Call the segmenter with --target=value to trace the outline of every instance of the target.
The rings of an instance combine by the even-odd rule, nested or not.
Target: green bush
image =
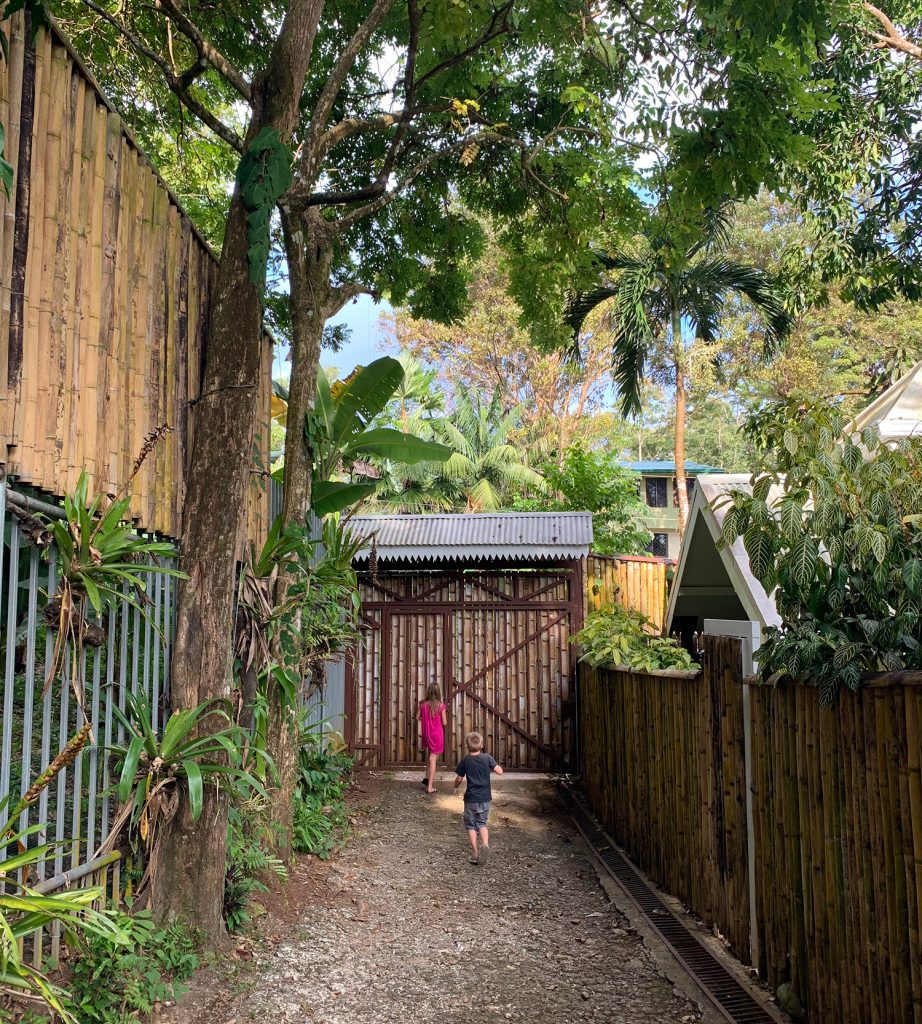
[[[648,630],[652,624],[641,614],[618,604],[590,613],[587,617],[584,628],[572,638],[582,647],[581,659],[594,666],[623,665],[638,671],[669,669],[689,669],[693,667],[691,655],[674,640],[651,634]]]
[[[258,797],[230,806],[228,819],[227,864],[225,880],[223,913],[229,932],[239,931],[252,920],[252,899],[255,894],[266,892],[267,888],[262,879],[271,874],[282,880],[287,879],[287,872],[281,860],[272,853],[274,835],[267,818],[265,801]]]
[[[73,962],[73,971],[69,986],[71,1009],[81,1024],[130,1024],[144,1019],[158,1003],[177,998],[186,989],[182,982],[197,969],[199,962],[192,935],[180,924],[158,929],[147,911],[132,915],[118,914],[117,921],[120,930],[128,936],[128,945],[121,945],[103,936],[90,936],[87,951]]]
[[[302,730],[298,784],[295,796],[293,831],[293,845],[298,852],[311,853],[322,859],[328,858],[342,843],[348,831],[348,820],[343,796],[353,761],[347,752],[324,744],[321,738],[314,732]]]

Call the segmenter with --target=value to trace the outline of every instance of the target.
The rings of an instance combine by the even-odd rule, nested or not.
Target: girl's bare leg
[[[428,787],[427,791],[431,793],[437,792],[434,786],[435,775],[436,773],[438,754],[430,752],[428,759]]]

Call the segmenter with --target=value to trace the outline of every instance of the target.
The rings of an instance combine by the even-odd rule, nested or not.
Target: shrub
[[[349,772],[353,765],[353,760],[346,751],[337,749],[329,743],[325,744],[315,732],[302,729],[299,763],[299,776],[295,799],[293,827],[293,845],[298,852],[311,853],[323,859],[327,858],[342,844],[348,829],[348,820],[343,796]]]
[[[84,1024],[128,1024],[145,1018],[158,1003],[177,998],[185,989],[182,982],[195,971],[199,963],[193,938],[183,926],[176,924],[163,928],[156,927],[149,913],[140,912],[132,916],[121,914],[117,918],[120,929],[130,938],[128,945],[120,945],[103,936],[90,937],[86,953],[74,961],[70,989],[70,999],[75,1016]]]
[[[823,705],[834,700],[841,682],[856,690],[864,672],[922,669],[922,439],[907,439],[885,446],[873,426],[854,436],[840,413],[826,404],[809,401],[770,407],[747,427],[771,469],[754,477],[751,493],[737,491],[728,497],[723,530],[727,544],[741,536],[755,577],[774,598],[783,625],[768,629],[758,656],[762,673],[816,682]]]
[[[229,931],[239,931],[252,920],[252,899],[255,894],[266,892],[267,887],[262,879],[272,874],[284,881],[288,875],[282,861],[272,853],[274,833],[267,819],[267,808],[264,800],[256,797],[230,806],[228,819],[227,864],[225,880],[223,915]]]
[[[582,630],[573,638],[582,648],[581,660],[597,667],[608,665],[623,665],[638,671],[669,669],[689,669],[694,665],[690,654],[674,640],[651,634],[652,625],[642,614],[619,605],[614,605],[589,614]]]

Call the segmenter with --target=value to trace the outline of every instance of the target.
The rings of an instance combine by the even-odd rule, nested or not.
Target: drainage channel
[[[567,804],[578,829],[602,865],[634,903],[724,1019],[733,1024],[784,1024],[784,1019],[773,1005],[759,1003],[667,906],[653,889],[638,873],[628,859],[617,850],[582,803],[567,787],[562,787]]]

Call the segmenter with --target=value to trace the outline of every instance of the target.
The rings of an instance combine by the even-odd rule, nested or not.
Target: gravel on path
[[[219,1017],[209,1014],[209,1024],[452,1024],[473,1019],[558,1024],[584,1020],[622,1024],[676,1024],[702,1021],[701,1012],[664,976],[643,940],[606,897],[591,859],[548,780],[519,780],[509,775],[495,782],[491,819],[491,858],[487,867],[469,865],[467,839],[461,824],[462,798],[452,794],[448,775],[435,796],[427,796],[418,780],[365,776],[361,784],[371,805],[362,830],[330,870],[327,899],[307,907],[292,933],[276,947],[240,998]]]

